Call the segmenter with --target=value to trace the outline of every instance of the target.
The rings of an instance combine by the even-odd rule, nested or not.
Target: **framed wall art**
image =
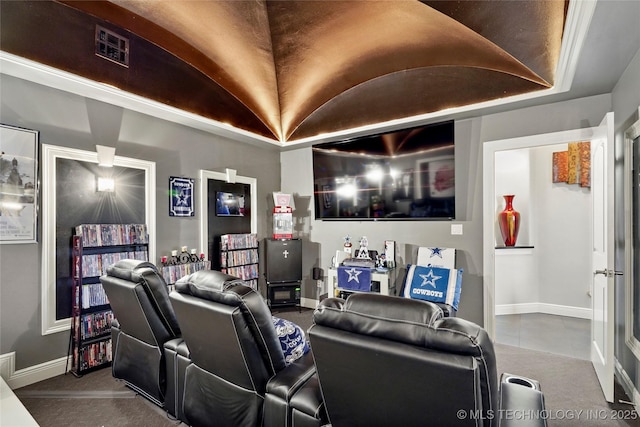
[[[189,217],[195,215],[193,198],[194,194],[194,184],[195,180],[192,178],[174,177],[170,177],[169,182],[169,195],[170,201],[169,216],[180,217]]]
[[[39,132],[34,130],[25,129],[6,125],[0,125],[0,243],[37,243],[38,189],[38,154]]]

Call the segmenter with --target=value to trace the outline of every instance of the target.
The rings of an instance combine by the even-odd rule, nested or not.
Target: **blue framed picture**
[[[194,216],[195,214],[193,197],[194,193],[194,184],[195,180],[193,178],[173,177],[169,177],[169,197],[170,201],[169,208],[169,216],[182,217]]]

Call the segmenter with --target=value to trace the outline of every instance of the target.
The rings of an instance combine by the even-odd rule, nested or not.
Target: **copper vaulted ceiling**
[[[553,85],[567,9],[565,0],[525,1],[274,1],[268,0],[234,1],[207,0],[157,1],[116,1],[2,2],[2,49],[180,108],[283,143],[314,136],[549,88]],[[129,69],[103,61],[92,54],[95,25],[102,25],[131,39]]]

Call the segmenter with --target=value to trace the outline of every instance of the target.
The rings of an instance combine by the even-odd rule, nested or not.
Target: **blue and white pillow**
[[[457,310],[460,299],[463,269],[457,269],[442,268],[427,266],[408,265],[408,270],[405,282],[403,296],[409,298],[425,300],[437,303],[445,303]]]
[[[309,351],[309,344],[302,329],[296,324],[291,321],[272,316],[272,321],[279,339],[286,363],[289,364],[301,357]]]

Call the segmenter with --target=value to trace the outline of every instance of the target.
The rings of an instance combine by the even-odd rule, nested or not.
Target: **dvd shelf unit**
[[[201,270],[211,270],[211,261],[202,260],[200,261],[190,262],[182,264],[170,265],[166,265],[162,267],[162,274],[165,281],[169,287],[170,291],[174,289],[175,283],[178,279]]]
[[[256,234],[226,234],[221,236],[220,251],[220,271],[239,278],[245,281],[246,284],[254,289],[258,290],[259,264],[258,239]]]
[[[99,279],[101,275],[106,274],[107,267],[122,259],[148,260],[148,237],[146,225],[142,224],[84,224],[76,227],[72,242],[72,324],[69,349],[72,356],[71,372],[76,376],[80,376],[89,371],[110,365],[112,350],[110,327],[113,316],[109,302]]]

